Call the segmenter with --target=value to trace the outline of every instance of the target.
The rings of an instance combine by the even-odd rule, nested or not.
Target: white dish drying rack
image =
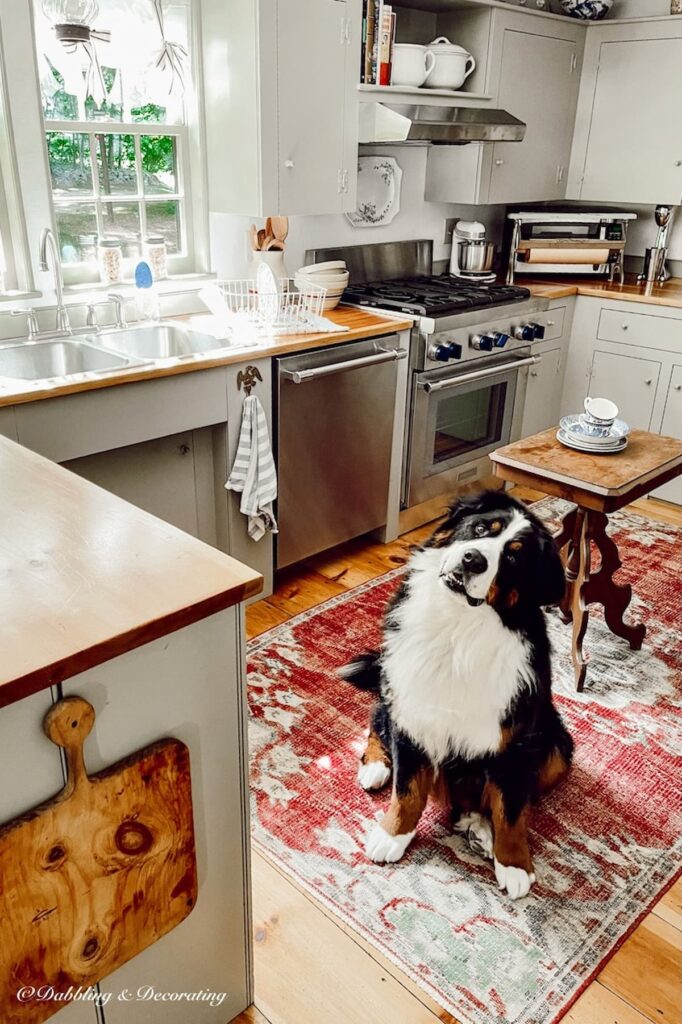
[[[306,285],[304,290],[300,290],[293,279],[277,279],[273,276],[259,275],[258,279],[238,279],[219,281],[215,285],[225,307],[224,314],[233,330],[245,329],[262,337],[303,333],[315,333],[320,331],[320,321],[326,322],[322,316],[327,290],[312,282]]]

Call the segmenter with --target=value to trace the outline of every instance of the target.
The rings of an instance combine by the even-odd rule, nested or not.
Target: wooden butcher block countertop
[[[23,382],[0,381],[0,407],[19,404],[127,383],[164,377],[291,353],[383,335],[410,328],[414,320],[404,317],[396,318],[346,306],[340,306],[323,315],[348,330],[341,332],[289,335],[266,340],[254,345],[225,342],[226,348],[183,359],[168,359],[160,362],[94,374],[88,379]],[[225,330],[218,319],[208,314],[195,314],[176,318],[189,327],[220,338],[225,337]]]
[[[0,665],[0,708],[8,704],[237,603],[262,590],[262,576],[242,564],[23,447],[0,436],[0,632],[3,638]]]
[[[588,277],[540,279],[528,278],[524,275],[517,275],[516,282],[519,286],[528,287],[534,297],[544,297],[550,299],[555,299],[577,295],[613,300],[621,300],[682,309],[682,278],[671,278],[663,285],[655,285],[649,288],[637,283],[634,275],[626,275],[626,280],[623,285],[601,281]]]

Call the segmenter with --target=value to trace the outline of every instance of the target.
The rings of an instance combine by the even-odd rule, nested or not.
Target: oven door
[[[514,433],[519,431],[529,365],[539,360],[531,355],[501,363],[469,369],[462,368],[458,373],[434,378],[433,373],[419,373],[414,375],[404,500],[405,507],[410,507],[445,493],[467,477],[464,470],[496,449],[515,439]],[[474,479],[479,473],[472,471],[469,476]]]

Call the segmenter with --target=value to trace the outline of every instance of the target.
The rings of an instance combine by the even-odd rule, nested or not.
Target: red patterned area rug
[[[383,609],[400,576],[400,569],[333,599],[253,640],[249,646],[253,841],[287,873],[380,950],[453,1015],[471,1024],[547,1024],[558,1019],[682,870],[680,773],[682,745],[681,531],[628,513],[613,515],[611,530],[620,547],[625,567],[620,573],[636,587],[632,610],[648,624],[644,649],[637,653],[607,631],[600,616],[593,612],[585,644],[591,658],[585,694],[575,694],[569,652],[570,631],[553,612],[548,616],[555,655],[555,699],[576,741],[575,767],[568,781],[534,810],[530,838],[538,881],[527,898],[514,903],[497,891],[490,863],[475,856],[437,808],[428,808],[405,859],[394,866],[369,863],[362,850],[365,833],[387,804],[388,793],[367,794],[356,783],[357,760],[366,734],[370,698],[337,678],[334,671],[360,649],[378,644]],[[556,513],[556,502],[539,503],[549,519]]]

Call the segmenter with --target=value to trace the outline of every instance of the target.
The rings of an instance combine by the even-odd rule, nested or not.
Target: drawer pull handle
[[[497,166],[501,166],[504,164],[504,160],[502,159],[496,159],[495,161],[495,165]]]
[[[652,383],[652,378],[646,378],[643,382],[647,385],[651,385]]]
[[[682,389],[682,384],[679,384],[674,386],[674,390],[679,391],[681,391]]]
[[[547,326],[551,327],[555,326],[555,321],[547,319]]]
[[[621,324],[622,330],[626,331],[629,329],[629,325],[625,323]]]
[[[530,372],[530,376],[536,378],[538,377],[538,371],[532,370]]]

